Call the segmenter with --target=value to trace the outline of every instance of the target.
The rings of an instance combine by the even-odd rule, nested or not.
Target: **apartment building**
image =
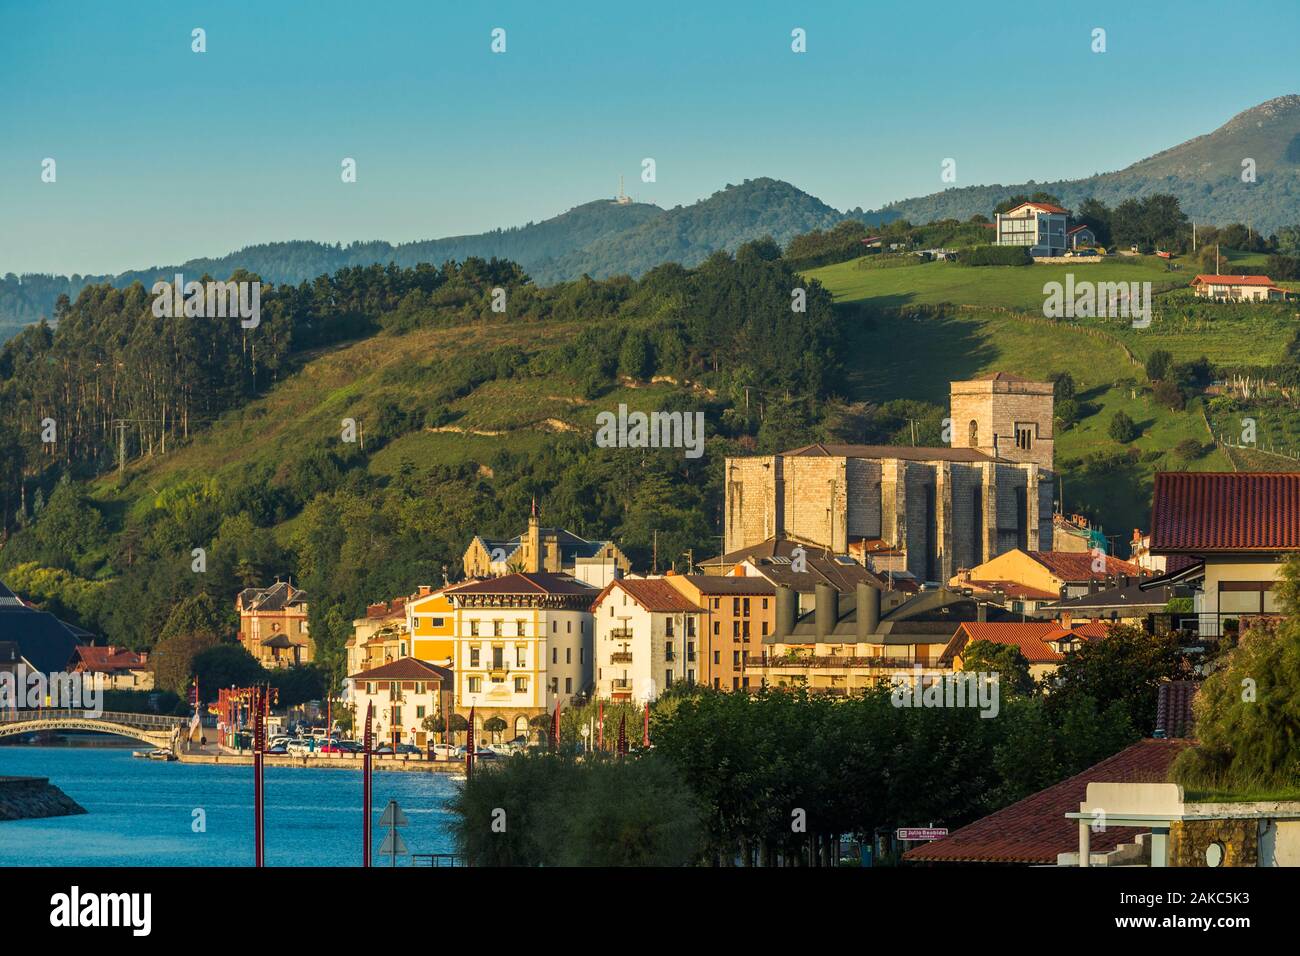
[[[628,578],[617,580],[608,585],[593,602],[596,697],[642,703],[654,700],[663,690],[682,680],[694,683],[696,677],[704,609],[664,578]]]
[[[699,642],[699,670],[690,658],[696,654],[695,642],[688,641],[687,680],[701,681],[718,690],[757,689],[759,682],[746,672],[745,662],[748,656],[761,654],[762,639],[771,632],[775,617],[774,586],[761,576],[735,577],[708,575],[669,575],[663,578],[704,612],[701,621],[703,633]]]
[[[454,608],[454,712],[467,717],[473,707],[478,728],[494,715],[505,721],[509,738],[528,733],[530,719],[552,711],[557,701],[568,704],[593,690],[593,625],[591,605],[600,591],[569,576],[542,572],[514,574],[452,586],[445,591]]]

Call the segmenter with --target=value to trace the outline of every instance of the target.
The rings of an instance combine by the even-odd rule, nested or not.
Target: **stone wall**
[[[1223,846],[1222,867],[1254,867],[1258,865],[1258,820],[1251,818],[1230,819],[1175,821],[1170,824],[1169,845],[1169,865],[1179,867],[1206,867],[1206,848],[1216,841]]]
[[[87,813],[84,809],[57,787],[49,783],[47,778],[27,777],[0,777],[0,821],[60,816]]]

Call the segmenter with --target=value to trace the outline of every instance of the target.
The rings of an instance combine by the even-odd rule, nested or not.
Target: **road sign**
[[[407,826],[410,822],[395,800],[390,800],[381,817],[380,826],[385,827],[398,827]]]
[[[409,855],[408,848],[398,832],[394,829],[389,831],[382,843],[379,853],[382,856],[390,856],[395,857],[401,855]]]
[[[901,841],[930,841],[940,839],[947,836],[949,832],[947,828],[899,828],[896,832],[897,839]]]

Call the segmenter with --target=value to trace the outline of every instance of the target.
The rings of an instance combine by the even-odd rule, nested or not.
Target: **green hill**
[[[964,220],[976,214],[989,215],[996,204],[1009,196],[1043,191],[1058,197],[1067,208],[1077,208],[1083,200],[1092,196],[1112,207],[1125,200],[1163,193],[1177,196],[1184,210],[1197,222],[1224,225],[1234,222],[1249,223],[1265,234],[1300,222],[1300,95],[1291,94],[1268,101],[1236,115],[1218,129],[1141,160],[1121,170],[1094,175],[1082,179],[956,187],[938,193],[888,204],[875,212],[884,219],[903,218],[918,223],[954,218]],[[1255,160],[1255,182],[1242,182],[1244,158]]]

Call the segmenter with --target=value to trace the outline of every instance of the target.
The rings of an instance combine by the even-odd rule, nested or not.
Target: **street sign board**
[[[410,822],[395,800],[390,800],[381,817],[380,826],[385,827],[398,827],[407,826]]]
[[[947,828],[899,828],[896,832],[897,839],[901,841],[930,841],[940,839],[947,836],[949,832]]]
[[[409,855],[409,851],[404,841],[396,830],[390,830],[384,839],[379,852],[380,856],[390,856]]]

